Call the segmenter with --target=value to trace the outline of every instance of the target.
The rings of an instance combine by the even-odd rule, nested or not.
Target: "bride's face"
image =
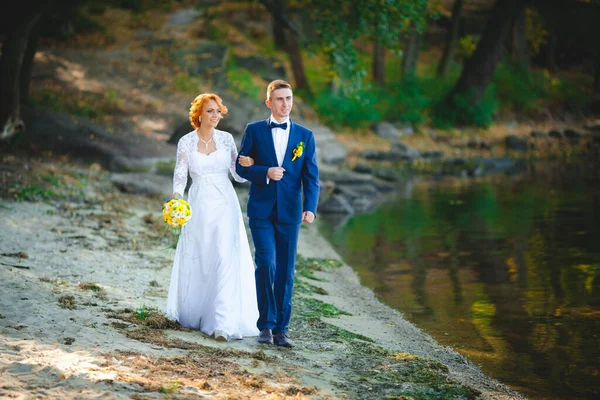
[[[204,104],[201,115],[200,114],[201,124],[205,123],[214,128],[218,125],[218,123],[222,117],[221,115],[221,111],[217,104],[214,100],[210,99]]]

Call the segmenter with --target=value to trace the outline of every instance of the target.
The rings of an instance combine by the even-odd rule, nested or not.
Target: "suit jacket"
[[[282,166],[285,170],[283,177],[279,182],[271,180],[267,184],[267,172],[269,168],[278,166],[271,129],[267,119],[247,124],[243,136],[239,154],[252,157],[255,163],[250,167],[243,167],[236,162],[236,173],[251,182],[247,208],[247,214],[249,218],[269,218],[276,203],[277,207],[277,218],[279,222],[288,223],[301,223],[303,211],[311,211],[316,215],[320,187],[316,157],[316,148],[314,136],[312,131],[290,120],[290,129],[288,143]],[[293,160],[294,156],[294,151],[300,144],[304,145],[302,155]]]

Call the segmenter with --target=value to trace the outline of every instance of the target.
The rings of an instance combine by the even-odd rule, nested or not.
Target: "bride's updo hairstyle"
[[[199,95],[192,101],[189,113],[189,117],[191,125],[195,128],[199,128],[201,123],[199,120],[203,108],[206,103],[210,100],[214,100],[219,108],[221,112],[221,119],[228,111],[227,107],[223,104],[222,99],[217,94],[211,93],[204,93]]]

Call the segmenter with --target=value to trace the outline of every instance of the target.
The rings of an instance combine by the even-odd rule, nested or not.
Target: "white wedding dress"
[[[208,335],[213,335],[216,330],[222,330],[234,339],[250,336],[257,336],[259,332],[256,323],[259,316],[257,304],[254,270],[254,263],[252,258],[238,198],[229,177],[230,172],[237,182],[247,182],[234,172],[238,154],[232,134],[215,129],[213,137],[217,150],[207,155],[197,151],[199,139],[195,130],[179,139],[177,147],[177,156],[173,182],[173,192],[183,195],[189,174],[193,180],[187,198],[192,210],[191,219],[183,226],[177,245],[172,270],[166,310],[167,317],[178,322],[185,327],[198,329]]]

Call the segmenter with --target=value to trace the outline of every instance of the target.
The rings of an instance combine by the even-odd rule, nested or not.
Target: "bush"
[[[452,99],[448,100],[444,98],[437,102],[432,113],[432,121],[434,126],[438,128],[445,129],[461,125],[472,125],[485,128],[489,127],[493,121],[493,118],[496,107],[496,101],[494,91],[491,86],[485,93],[483,98],[477,103],[473,103],[468,94],[455,95]]]
[[[425,122],[432,99],[424,89],[421,81],[417,77],[412,77],[402,81],[397,87],[392,88],[393,92],[391,98],[391,104],[387,105],[384,114],[386,119],[395,120],[416,124]],[[380,97],[383,99],[385,95]]]
[[[378,103],[379,99],[374,92],[366,90],[360,90],[350,97],[339,94],[335,94],[328,91],[323,91],[316,96],[314,104],[315,109],[323,121],[333,129],[338,129],[343,127],[364,128],[380,120],[382,115],[378,107]]]

